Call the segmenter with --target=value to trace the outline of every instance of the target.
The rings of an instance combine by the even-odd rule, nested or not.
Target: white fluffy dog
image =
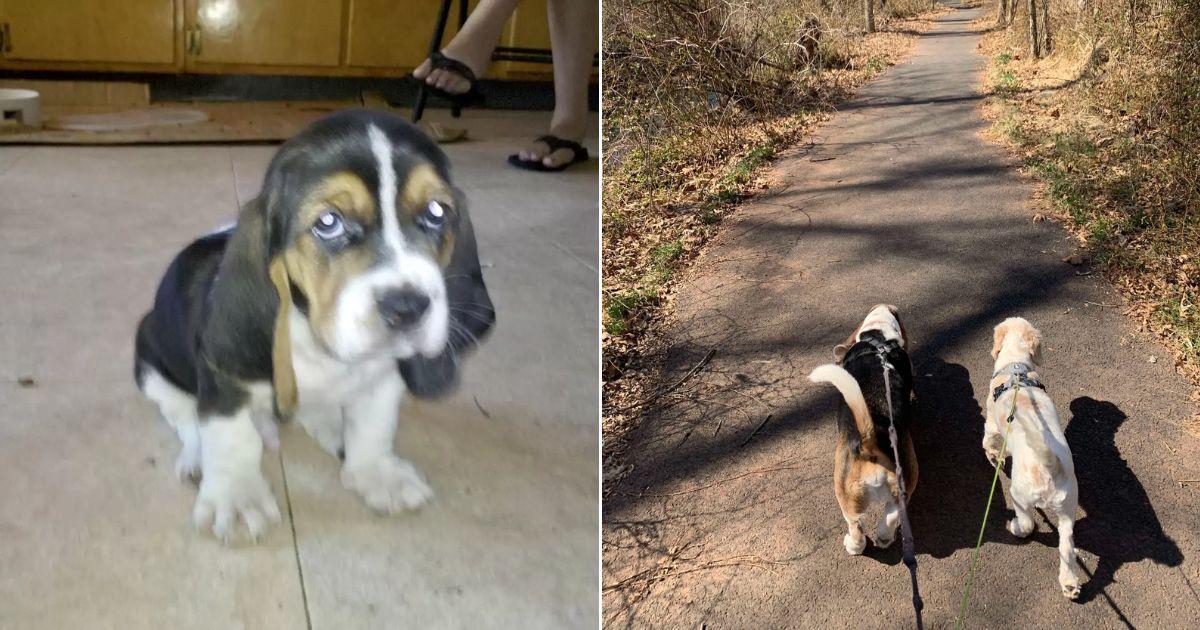
[[[992,354],[995,361],[988,397],[983,446],[986,456],[994,463],[998,457],[1009,414],[1013,411],[1015,398],[1015,415],[1008,438],[1006,455],[1013,456],[1011,496],[1017,517],[1008,522],[1008,530],[1017,537],[1026,537],[1035,529],[1032,509],[1041,508],[1056,515],[1059,535],[1059,582],[1064,596],[1073,600],[1080,596],[1081,586],[1074,569],[1076,554],[1073,539],[1074,516],[1078,505],[1078,489],[1071,454],[1054,405],[1038,378],[1036,363],[1040,357],[1041,334],[1025,319],[1014,316],[995,326]]]

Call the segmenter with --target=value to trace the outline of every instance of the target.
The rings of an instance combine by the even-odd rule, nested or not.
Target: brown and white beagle
[[[891,397],[906,490],[910,499],[917,485],[918,467],[909,430],[913,420],[913,374],[908,352],[908,339],[896,308],[890,305],[881,304],[872,308],[864,320],[844,342],[835,347],[834,354],[838,363],[819,366],[808,376],[812,382],[833,384],[842,395],[837,421],[839,436],[835,454],[834,490],[849,531],[842,542],[850,555],[862,554],[867,542],[862,528],[865,515],[872,504],[884,504],[884,517],[877,525],[874,539],[878,546],[887,547],[894,541],[899,523],[898,490],[889,427],[888,405],[883,370],[884,359],[894,368],[889,373]]]
[[[425,504],[433,493],[414,467],[393,452],[399,407],[406,390],[420,396],[439,396],[456,383],[459,356],[493,325],[494,312],[483,280],[464,197],[452,184],[448,160],[436,144],[410,124],[390,114],[355,109],[323,118],[282,146],[270,163],[260,195],[243,207],[235,226],[197,239],[173,259],[159,286],[152,309],[141,321],[136,334],[135,379],[178,434],[183,445],[175,468],[180,477],[200,478],[192,519],[228,543],[240,519],[255,539],[281,516],[260,464],[264,443],[278,445],[275,421],[296,418],[326,451],[343,459],[341,480],[377,511],[392,512]]]

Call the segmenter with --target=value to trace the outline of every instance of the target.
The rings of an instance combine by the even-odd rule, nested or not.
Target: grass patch
[[[867,62],[865,67],[867,71],[872,73],[872,74],[880,72],[888,67],[888,63],[887,60],[880,57],[871,57]]]
[[[652,252],[652,265],[649,276],[650,284],[660,284],[669,280],[675,263],[683,252],[683,246],[681,240],[677,240],[658,246]]]
[[[770,161],[775,155],[778,143],[778,138],[772,137],[767,140],[756,145],[724,175],[719,179],[717,191],[709,196],[706,200],[708,206],[734,203],[742,198],[746,186],[751,180],[755,172]]]
[[[651,290],[636,290],[620,292],[608,298],[605,302],[604,313],[605,317],[604,328],[611,335],[621,335],[629,330],[632,317],[639,313],[643,312],[650,306],[657,302],[659,297],[657,291]]]
[[[1197,307],[1200,302],[1200,296],[1193,293],[1178,298],[1166,301],[1159,305],[1155,313],[1156,317],[1165,324],[1168,329],[1172,331],[1177,342],[1185,351],[1200,356],[1200,312]]]

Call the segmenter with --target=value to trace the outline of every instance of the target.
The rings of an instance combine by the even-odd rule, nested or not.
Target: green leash
[[[1006,456],[1007,440],[1015,417],[1017,398],[1020,388],[1020,381],[1018,380],[1014,383],[1013,402],[1006,424],[1006,428],[1000,450],[996,461],[994,475],[978,537],[964,591],[959,615],[954,626],[960,630],[962,629],[979,554],[998,479],[999,473]]]

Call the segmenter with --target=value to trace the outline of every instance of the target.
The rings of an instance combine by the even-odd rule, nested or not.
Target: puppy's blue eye
[[[345,233],[345,225],[342,217],[337,211],[326,211],[319,216],[312,228],[312,232],[319,238],[323,240],[329,240],[337,238],[341,236]]]
[[[445,225],[447,212],[447,208],[437,201],[430,201],[418,217],[419,223],[429,229],[436,230],[440,229]]]

